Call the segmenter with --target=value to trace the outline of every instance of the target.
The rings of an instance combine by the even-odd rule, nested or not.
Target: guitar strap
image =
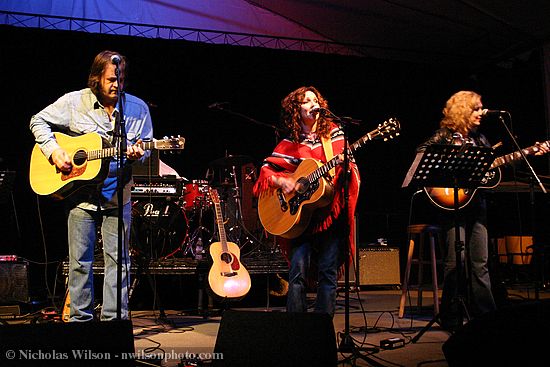
[[[326,137],[322,136],[321,139],[325,156],[327,162],[331,160],[334,156],[331,142],[331,139]],[[335,173],[335,168],[331,168],[329,172],[332,177],[334,177]]]

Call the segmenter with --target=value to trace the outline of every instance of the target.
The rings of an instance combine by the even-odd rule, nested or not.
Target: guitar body
[[[88,185],[100,183],[104,180],[108,171],[108,161],[102,160],[90,160],[86,159],[87,151],[92,150],[100,150],[103,146],[103,140],[100,135],[93,133],[89,133],[79,136],[73,137],[60,133],[54,133],[58,143],[68,154],[71,157],[73,168],[70,173],[64,173],[58,170],[56,166],[45,157],[41,151],[38,145],[35,145],[31,154],[29,178],[31,186],[34,192],[40,195],[50,195],[57,199],[65,198],[83,185]]]
[[[453,210],[455,206],[454,205],[454,188],[426,187],[425,186],[424,190],[434,205],[447,210]],[[475,191],[473,190],[458,188],[458,208],[461,209],[467,205],[472,199]]]
[[[454,197],[454,188],[426,187],[423,189],[433,204],[445,210],[455,210]],[[481,186],[477,187],[483,189],[496,187],[500,183],[501,177],[501,173],[499,168],[488,170],[481,182]],[[470,203],[478,189],[466,189],[458,188],[458,209],[462,209]]]
[[[209,248],[210,257],[212,257],[213,263],[208,275],[209,289],[218,297],[224,299],[239,299],[245,296],[249,291],[251,287],[251,281],[249,273],[240,261],[240,249],[238,245],[232,242],[227,241],[219,196],[216,189],[209,188],[209,192],[215,209],[216,221],[218,228],[220,241],[212,243]]]
[[[240,248],[234,242],[227,242],[227,251],[224,250],[221,242],[215,242],[210,245],[210,255],[213,261],[213,264],[209,272],[208,279],[211,290],[218,296],[222,298],[233,298],[238,299],[244,297],[249,291],[251,287],[251,279],[249,273],[240,261]]]
[[[290,194],[284,194],[281,189],[275,189],[266,191],[259,196],[258,207],[258,212],[260,220],[264,228],[271,234],[291,239],[297,237],[302,234],[307,227],[311,219],[312,213],[317,209],[328,205],[332,200],[334,196],[334,187],[323,177],[309,184],[304,193],[294,192]],[[295,171],[289,176],[300,182],[302,177],[303,178],[322,166],[322,163],[314,159],[309,158],[302,161]]]

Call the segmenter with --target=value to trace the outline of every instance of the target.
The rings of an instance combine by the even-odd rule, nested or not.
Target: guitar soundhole
[[[232,257],[230,253],[229,253],[226,252],[221,254],[221,260],[226,263],[229,264],[232,262]]]
[[[310,183],[306,178],[302,177],[301,178],[297,180],[297,187],[296,192],[299,194],[304,194],[308,189],[310,185]]]
[[[74,154],[73,159],[74,165],[79,166],[83,165],[87,160],[88,156],[87,157],[87,152],[83,150],[79,150]]]
[[[295,215],[298,211],[302,202],[306,200],[310,199],[313,194],[319,187],[319,181],[317,180],[307,185],[307,189],[302,193],[299,193],[291,199],[289,200],[290,208],[290,214]]]

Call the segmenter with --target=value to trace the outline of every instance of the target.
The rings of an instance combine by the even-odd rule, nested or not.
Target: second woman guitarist
[[[342,164],[329,171],[330,179],[321,182],[322,192],[308,196],[309,190],[314,191],[315,187],[305,188],[298,180],[300,175],[294,175],[307,163],[315,161],[325,163],[335,156],[341,154],[344,148],[344,136],[342,130],[330,119],[319,112],[328,108],[327,102],[316,88],[303,86],[293,91],[282,100],[281,122],[290,134],[278,144],[271,155],[264,162],[254,189],[254,195],[259,196],[274,193],[280,197],[281,204],[285,206],[285,212],[291,212],[299,207],[304,206],[298,215],[307,216],[307,221],[296,221],[295,225],[304,227],[290,233],[298,233],[297,237],[289,236],[279,239],[279,245],[290,263],[287,312],[307,312],[308,307],[306,296],[310,271],[315,267],[317,292],[315,303],[315,312],[326,313],[333,316],[335,308],[338,273],[339,266],[343,264],[345,246],[349,246],[353,253],[354,244],[352,236],[346,237],[345,225],[349,225],[349,234],[353,233],[353,217],[358,196],[360,179],[358,170],[354,162],[350,162],[349,189],[349,209],[347,217],[343,212],[344,202],[342,179]],[[287,220],[278,212],[264,214],[264,216],[279,216],[275,220]],[[300,201],[304,190],[305,201]]]
[[[447,252],[444,263],[444,280],[441,309],[441,326],[452,331],[462,325],[462,317],[460,306],[453,302],[453,294],[457,287],[470,286],[470,296],[468,302],[470,316],[476,317],[496,309],[496,305],[492,294],[488,263],[488,242],[486,201],[482,192],[472,198],[468,205],[459,210],[459,221],[460,241],[465,241],[466,247],[469,251],[469,262],[464,269],[471,265],[471,270],[462,272],[462,279],[457,279],[456,268],[455,235],[454,212],[442,211],[437,213],[446,232],[446,238]],[[416,151],[423,152],[429,145],[436,144],[461,145],[468,144],[481,147],[490,147],[488,140],[479,130],[484,113],[481,96],[473,91],[459,91],[449,98],[443,110],[443,117],[440,123],[440,128],[425,142],[418,147]],[[541,145],[537,155],[548,152],[546,145]],[[430,191],[442,188],[432,188],[425,191],[432,196]],[[472,278],[467,280],[463,277],[467,274]],[[451,197],[454,190],[450,188]]]

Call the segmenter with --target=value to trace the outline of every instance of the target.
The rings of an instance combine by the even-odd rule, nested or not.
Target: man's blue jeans
[[[116,319],[117,303],[117,266],[118,244],[118,208],[101,211],[89,211],[77,207],[70,210],[68,220],[69,262],[69,279],[68,284],[70,295],[70,321],[91,321],[94,317],[94,301],[93,268],[94,253],[97,237],[97,225],[101,225],[101,235],[103,247],[104,265],[103,300],[100,320],[111,320]],[[131,223],[131,203],[124,205],[123,216],[125,235],[122,269],[121,319],[128,319],[128,292],[130,260],[128,255],[129,233],[129,227]]]

